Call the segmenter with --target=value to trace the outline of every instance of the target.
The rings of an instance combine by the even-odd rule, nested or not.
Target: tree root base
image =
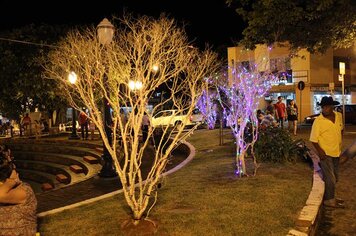
[[[134,220],[130,219],[124,221],[121,225],[122,232],[123,232],[125,236],[149,236],[154,235],[157,231],[158,227],[156,223],[152,220],[144,219],[134,222]]]

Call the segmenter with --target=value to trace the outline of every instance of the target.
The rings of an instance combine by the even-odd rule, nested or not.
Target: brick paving
[[[92,178],[79,183],[75,184],[62,188],[46,192],[36,194],[37,199],[38,203],[38,207],[37,212],[39,213],[65,206],[86,200],[92,198],[96,197],[121,189],[122,186],[120,182],[118,177],[110,178],[102,178],[96,175]],[[167,171],[172,168],[176,166],[183,161],[184,161],[187,156],[188,155],[177,150],[173,152],[173,158],[168,163],[166,169]],[[149,159],[150,155],[148,151],[144,156],[142,164],[143,176],[147,174],[147,167],[149,167],[150,161],[144,161]]]

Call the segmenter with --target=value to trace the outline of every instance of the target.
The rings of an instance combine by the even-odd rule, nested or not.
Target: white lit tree
[[[84,104],[90,111],[90,119],[98,128],[104,144],[111,156],[123,187],[124,196],[132,212],[133,223],[138,224],[149,211],[154,204],[157,194],[156,188],[173,150],[183,141],[187,138],[196,127],[184,127],[189,120],[184,120],[182,125],[171,127],[155,128],[151,127],[148,132],[149,138],[159,131],[155,137],[154,154],[151,167],[146,176],[142,172],[142,159],[151,139],[147,139],[144,143],[140,142],[140,133],[144,112],[148,113],[149,117],[164,106],[169,106],[181,113],[185,113],[190,117],[204,86],[203,78],[211,76],[218,67],[217,55],[208,49],[201,51],[191,45],[183,29],[179,28],[174,20],[163,17],[156,19],[144,16],[137,18],[126,16],[120,19],[120,28],[116,31],[112,42],[104,46],[99,43],[95,27],[82,30],[75,30],[68,35],[57,48],[50,55],[50,62],[45,66],[48,78],[58,81],[65,92],[72,106],[79,110]],[[166,99],[153,108],[152,114],[147,109],[147,105],[158,89],[165,88]],[[102,105],[103,95],[112,109],[112,124],[105,124],[102,114]],[[120,115],[121,106],[131,107],[131,111],[125,121]],[[68,83],[67,74],[73,71],[78,76],[75,84]],[[109,125],[112,130],[112,144],[108,139],[105,130]],[[134,90],[128,89],[132,84],[140,85]],[[121,146],[118,140],[119,135],[123,140]]]

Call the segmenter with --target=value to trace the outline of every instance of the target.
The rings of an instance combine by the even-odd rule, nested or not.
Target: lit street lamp
[[[76,113],[74,107],[72,107],[72,132],[70,136],[69,135],[69,139],[79,139],[81,138],[77,135],[76,118]],[[73,71],[68,74],[68,79],[71,84],[75,84],[77,79],[77,75]]]
[[[109,22],[107,18],[104,18],[97,27],[97,32],[99,43],[105,46],[111,43],[113,38],[114,30],[114,26]],[[103,144],[103,153],[102,158],[104,162],[103,166],[99,174],[100,177],[112,177],[117,176],[116,170],[113,165],[113,160],[104,143]],[[111,131],[112,120],[110,112],[110,108],[109,103],[105,96],[103,96],[103,101],[104,109],[103,116],[105,132],[108,139],[109,144],[112,145],[112,129]],[[105,72],[103,81],[105,90],[107,88],[107,75]]]
[[[129,89],[133,91],[139,90],[141,89],[143,85],[141,81],[136,81],[130,80],[129,83]]]

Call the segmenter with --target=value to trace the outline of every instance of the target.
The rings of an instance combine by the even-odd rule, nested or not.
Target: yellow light
[[[157,72],[159,69],[158,65],[153,65],[152,70],[155,72]]]
[[[339,74],[344,75],[345,75],[345,62],[339,62]]]
[[[136,81],[130,80],[128,85],[131,91],[132,90],[139,90],[143,87],[143,83],[140,81]]]
[[[129,86],[130,90],[134,90],[135,88],[135,81],[131,80],[129,82]]]
[[[68,74],[68,79],[71,84],[75,84],[77,80],[77,76],[75,72],[74,73],[73,71]]]
[[[135,86],[137,90],[140,90],[141,89],[143,85],[141,81],[136,81],[136,82]]]

